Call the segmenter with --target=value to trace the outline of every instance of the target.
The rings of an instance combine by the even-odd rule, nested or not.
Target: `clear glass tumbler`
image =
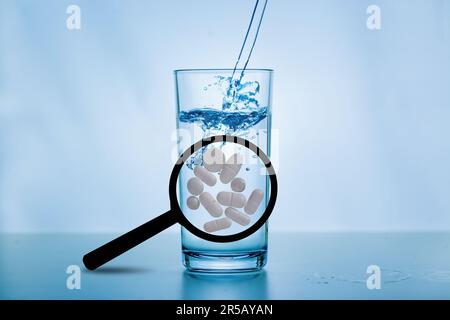
[[[240,136],[254,143],[270,157],[271,123],[271,87],[273,70],[267,69],[247,69],[238,85],[231,90],[230,81],[233,71],[228,69],[190,69],[190,70],[175,70],[176,92],[177,141],[179,154],[186,150],[190,145],[205,137],[221,134],[228,134]],[[242,240],[229,243],[219,243],[211,242],[198,238],[183,227],[181,230],[183,264],[189,271],[227,273],[257,271],[264,267],[267,262],[268,238],[268,227],[267,222],[262,228],[250,236]],[[247,180],[247,186],[244,193],[248,197],[252,189],[259,188],[268,191],[269,185],[268,180],[259,178],[260,173],[256,171],[254,179]],[[179,197],[182,210],[184,210],[187,194],[187,190],[183,186],[186,179],[180,175]],[[241,170],[250,170],[244,166]],[[191,163],[192,166],[199,163]]]

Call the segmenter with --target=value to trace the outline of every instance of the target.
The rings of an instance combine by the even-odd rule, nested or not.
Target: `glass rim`
[[[175,75],[176,74],[181,73],[212,73],[217,72],[215,73],[226,72],[233,72],[234,68],[216,68],[218,69],[212,68],[197,68],[199,69],[194,68],[190,68],[188,69],[178,69],[174,70]],[[274,71],[273,69],[267,68],[248,68],[244,70],[247,72],[255,73],[253,72],[269,73],[273,73]],[[245,69],[236,69],[236,71],[242,71]]]

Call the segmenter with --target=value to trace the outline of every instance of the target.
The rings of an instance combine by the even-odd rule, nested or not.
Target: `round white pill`
[[[237,223],[243,226],[247,226],[250,222],[251,221],[248,215],[245,214],[234,208],[230,207],[225,210],[225,215],[232,220]]]
[[[220,175],[220,179],[222,183],[227,184],[234,178],[236,177],[236,176],[239,172],[243,163],[243,156],[237,153],[235,153],[228,159],[224,165]]]
[[[217,199],[220,204],[225,206],[238,208],[242,208],[244,207],[246,203],[246,199],[244,195],[239,193],[229,192],[222,191],[217,194]]]
[[[209,149],[204,153],[203,158],[203,165],[208,171],[213,172],[217,172],[221,171],[225,162],[225,156],[223,152],[219,149],[214,147]]]
[[[204,230],[209,233],[215,232],[218,231],[229,228],[231,225],[231,221],[227,218],[220,218],[222,219],[213,220],[208,222],[204,224]]]
[[[197,210],[199,208],[200,204],[200,202],[198,198],[194,196],[189,196],[187,200],[187,207],[192,210]]]
[[[195,196],[197,196],[201,194],[203,192],[204,188],[203,184],[201,180],[195,177],[192,178],[187,181],[187,188],[189,192],[190,193]]]
[[[217,180],[216,176],[215,176],[203,167],[199,166],[196,166],[193,171],[194,171],[195,176],[199,178],[202,181],[209,186],[213,186],[216,184]]]
[[[231,189],[235,192],[242,192],[245,190],[246,184],[245,180],[241,178],[234,178],[231,182]]]
[[[254,214],[257,210],[260,205],[262,200],[264,196],[264,192],[263,191],[259,189],[255,189],[251,194],[244,209],[244,211],[248,214]]]
[[[205,208],[210,215],[214,217],[219,217],[222,215],[223,211],[221,206],[211,194],[207,192],[203,192],[199,197],[201,205]]]

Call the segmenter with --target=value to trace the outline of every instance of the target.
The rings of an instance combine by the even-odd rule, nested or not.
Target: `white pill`
[[[229,228],[231,226],[231,222],[229,219],[225,218],[221,218],[216,220],[210,221],[204,224],[204,230],[209,233],[215,232],[218,231]]]
[[[241,168],[243,161],[243,156],[237,153],[231,156],[226,162],[222,170],[220,175],[220,179],[222,183],[227,184],[238,174]]]
[[[206,169],[211,172],[217,172],[221,171],[225,162],[225,156],[221,150],[217,148],[214,147],[209,149],[204,153],[203,158],[203,164]]]
[[[220,204],[229,207],[242,208],[244,207],[246,203],[246,199],[244,195],[239,193],[230,192],[226,192],[222,191],[217,194],[217,199]]]
[[[199,208],[200,204],[200,202],[198,198],[194,196],[190,196],[187,200],[187,207],[192,210],[197,210]]]
[[[262,200],[264,196],[264,192],[263,191],[259,189],[255,189],[251,194],[244,209],[244,211],[248,214],[254,214],[257,210],[260,205]]]
[[[194,177],[190,179],[189,179],[187,183],[187,188],[189,192],[190,193],[195,196],[197,196],[201,194],[203,192],[204,188],[203,184],[199,178]]]
[[[236,178],[231,181],[231,189],[235,192],[242,192],[245,190],[246,184],[245,180],[241,178]]]
[[[243,226],[247,226],[250,222],[251,221],[248,215],[245,214],[234,208],[230,207],[225,210],[225,215],[232,220],[239,224]]]
[[[202,205],[208,212],[211,216],[215,217],[219,217],[223,214],[222,208],[218,202],[214,198],[211,194],[207,192],[203,192],[200,196],[199,198]]]
[[[196,177],[197,177],[202,181],[209,186],[213,186],[216,184],[217,180],[217,178],[211,173],[203,167],[199,166],[196,166],[194,169],[194,173]]]

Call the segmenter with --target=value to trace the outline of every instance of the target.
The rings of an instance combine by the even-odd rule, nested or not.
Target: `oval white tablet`
[[[220,179],[222,183],[227,184],[233,180],[233,179],[239,172],[243,163],[243,156],[237,153],[235,153],[228,159],[224,165],[220,175]]]
[[[200,204],[200,202],[198,198],[194,196],[191,196],[187,198],[187,207],[192,210],[197,210],[199,208]]]
[[[203,192],[204,188],[203,184],[199,178],[194,177],[190,179],[189,179],[187,183],[187,188],[189,192],[190,193],[195,196],[197,196],[201,194]]]
[[[259,189],[255,189],[251,194],[244,209],[244,211],[248,214],[254,214],[257,210],[260,205],[262,200],[264,196],[264,192],[263,191]]]
[[[250,222],[251,221],[248,215],[245,214],[234,208],[230,207],[225,210],[225,215],[232,220],[237,223],[243,226],[247,226]]]
[[[205,168],[200,166],[196,166],[193,171],[194,171],[195,176],[199,178],[202,181],[209,186],[213,186],[216,184],[217,180],[217,178]]]
[[[199,197],[201,205],[206,209],[211,216],[215,217],[219,217],[223,214],[222,208],[218,202],[214,198],[211,194],[207,192],[203,192]]]
[[[225,206],[238,208],[242,208],[244,207],[246,203],[246,199],[244,195],[239,193],[229,192],[222,191],[217,194],[217,199],[220,204]]]
[[[219,149],[214,147],[209,149],[204,153],[203,158],[203,165],[208,171],[213,172],[217,172],[221,171],[225,162],[225,156],[223,152]]]
[[[231,182],[231,187],[232,191],[237,192],[242,192],[245,190],[246,184],[245,180],[241,178],[234,178]]]
[[[216,220],[210,221],[204,224],[204,230],[209,233],[211,233],[226,229],[230,227],[231,225],[231,221],[227,218],[222,218]]]

